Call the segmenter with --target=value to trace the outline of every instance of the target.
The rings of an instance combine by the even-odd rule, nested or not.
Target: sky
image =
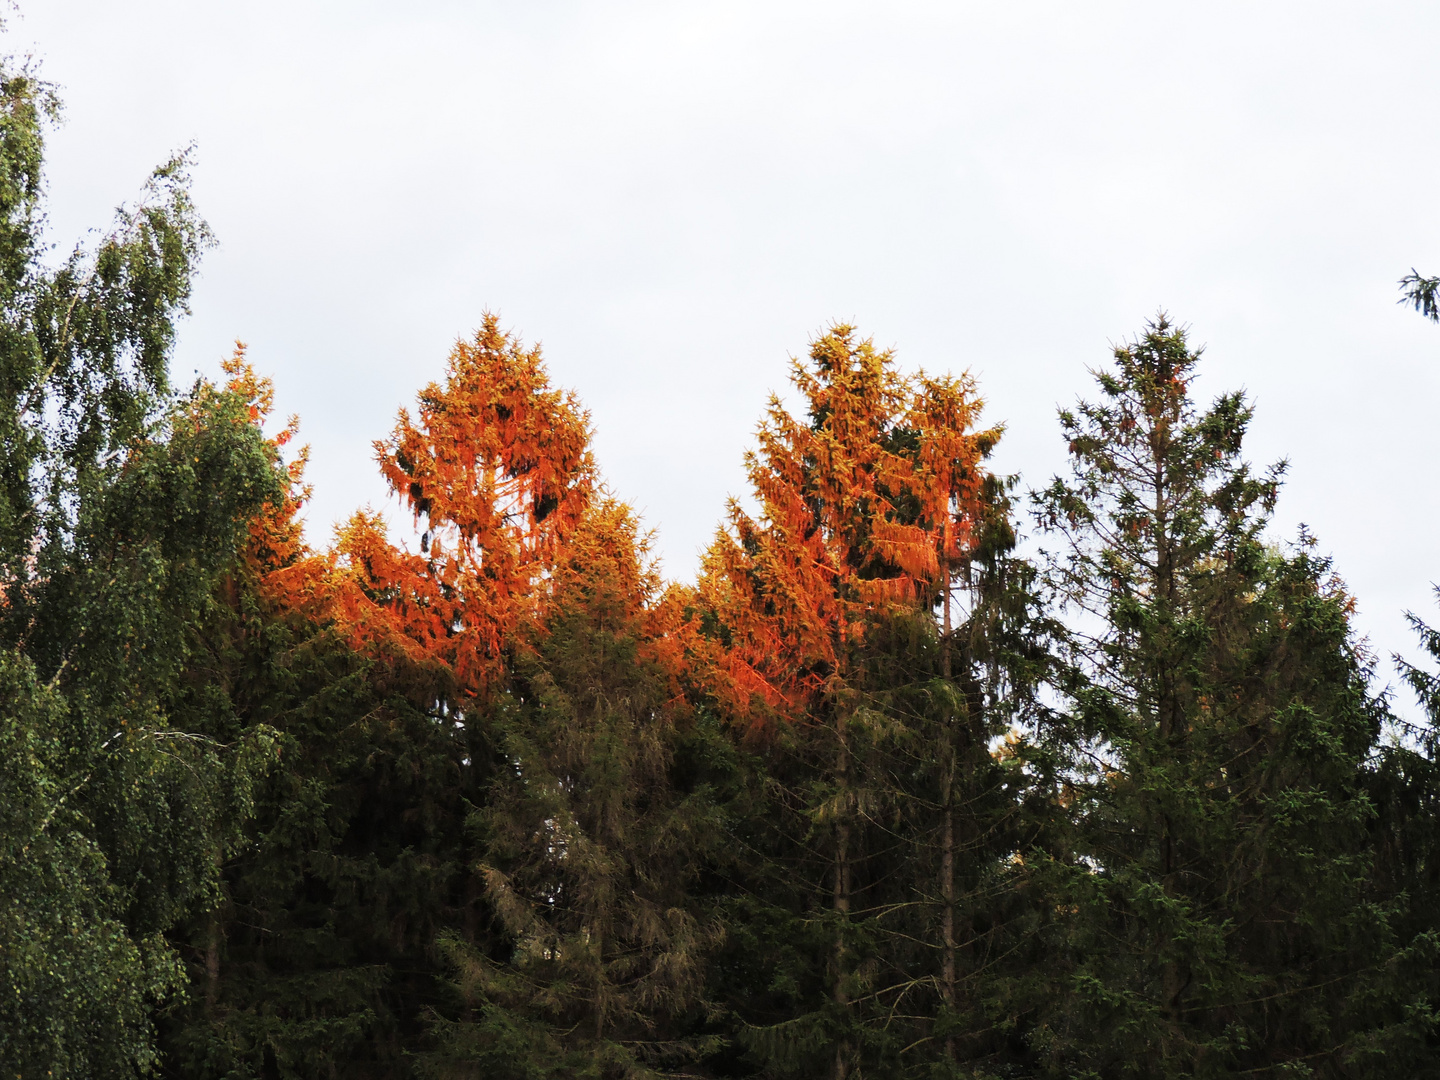
[[[1416,651],[1403,611],[1439,616],[1430,587],[1440,576],[1439,328],[1395,303],[1404,272],[1440,273],[1440,150],[1432,106],[1440,86],[1440,7],[1432,3],[910,2],[483,2],[23,0],[6,33],[10,53],[34,52],[67,105],[49,145],[50,229],[59,254],[96,233],[174,150],[195,144],[194,196],[220,241],[206,259],[173,360],[177,382],[215,373],[237,337],[276,384],[279,411],[298,413],[311,453],[308,537],[321,546],[357,507],[387,508],[371,447],[488,309],[528,342],[541,342],[554,382],[575,390],[593,415],[597,455],[613,492],[642,512],[670,578],[690,579],[731,495],[744,495],[743,460],[769,392],[786,390],[787,361],[834,320],[852,322],[908,368],[973,373],[1004,436],[994,464],[1035,487],[1067,466],[1054,412],[1093,390],[1092,369],[1163,308],[1206,348],[1198,396],[1244,387],[1257,409],[1247,452],[1254,462],[1290,461],[1273,535],[1284,542],[1305,522],[1359,600],[1358,622],[1390,681],[1389,653]]]

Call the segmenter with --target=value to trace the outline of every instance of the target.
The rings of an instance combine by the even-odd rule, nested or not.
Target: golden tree
[[[474,340],[458,342],[449,358],[444,385],[432,384],[420,394],[417,418],[402,410],[391,439],[374,444],[385,479],[422,531],[418,555],[392,546],[377,515],[357,515],[340,534],[339,615],[355,639],[395,648],[417,661],[440,664],[462,697],[483,695],[496,685],[513,631],[532,609],[543,583],[593,495],[596,483],[588,417],[570,393],[550,388],[538,347],[526,348],[487,314]]]
[[[876,716],[865,704],[868,689],[862,661],[868,637],[897,619],[930,612],[942,597],[948,625],[950,577],[964,560],[981,516],[982,462],[1000,432],[972,430],[980,405],[970,379],[907,378],[896,371],[892,354],[858,338],[852,326],[837,325],[813,343],[808,363],[794,361],[791,380],[806,404],[806,416],[797,419],[773,396],[754,451],[745,459],[759,515],[731,501],[728,524],[709,551],[698,591],[699,605],[721,630],[729,648],[712,653],[711,687],[753,730],[786,720],[822,730],[828,748],[829,794],[811,814],[829,835],[830,899],[837,926],[830,963],[833,1006],[846,1016],[850,982],[845,927],[851,912],[854,828],[869,796],[857,775],[851,736]],[[853,1045],[837,1039],[833,1072],[839,1080],[850,1070]]]

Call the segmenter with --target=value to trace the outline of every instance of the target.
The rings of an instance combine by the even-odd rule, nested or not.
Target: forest
[[[549,380],[541,354],[491,313],[454,345],[445,370],[375,443],[375,462],[414,533],[359,512],[321,549],[301,532],[308,492],[296,421],[275,417],[273,385],[238,347],[221,380],[172,386],[168,362],[210,232],[190,197],[188,157],[167,161],[98,241],[54,262],[44,234],[43,147],[58,101],[30,66],[11,60],[0,77],[0,1069],[18,1078],[803,1078],[1440,1077],[1440,800],[1437,729],[1399,716],[1352,621],[1355,603],[1315,537],[1273,535],[1284,470],[1247,461],[1248,399],[1191,394],[1201,358],[1183,325],[1159,314],[1096,363],[1090,395],[1058,413],[1070,471],[1033,487],[988,465],[1000,438],[970,377],[911,372],[851,325],[824,327],[788,371],[797,411],[772,398],[745,459],[750,489],[726,508],[694,583],[663,581],[642,522],[604,483],[583,404]],[[1415,616],[1416,654],[1401,675],[1432,721],[1440,719],[1440,633]],[[1434,317],[1437,281],[1411,274],[1404,299]]]

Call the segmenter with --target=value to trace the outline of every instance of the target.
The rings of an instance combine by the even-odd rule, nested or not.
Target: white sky
[[[36,52],[65,95],[67,122],[50,140],[51,223],[62,248],[109,217],[173,148],[198,143],[197,200],[222,243],[207,259],[174,366],[178,383],[211,372],[239,336],[313,446],[311,539],[324,544],[335,521],[385,496],[369,450],[487,307],[545,351],[554,381],[576,389],[593,414],[599,459],[615,491],[644,512],[672,577],[689,578],[730,494],[744,492],[741,458],[770,389],[784,389],[785,362],[831,319],[850,319],[910,366],[973,371],[1007,435],[996,463],[1036,486],[1065,463],[1053,411],[1091,389],[1087,372],[1162,305],[1209,347],[1200,394],[1246,386],[1259,407],[1250,456],[1292,461],[1276,531],[1308,523],[1360,599],[1360,625],[1379,652],[1414,651],[1400,611],[1434,612],[1428,584],[1438,577],[1440,329],[1396,305],[1396,279],[1411,267],[1440,274],[1438,6],[1428,3],[784,2],[396,2],[23,0],[9,49]]]

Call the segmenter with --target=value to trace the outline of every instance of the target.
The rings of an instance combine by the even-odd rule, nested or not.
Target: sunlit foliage
[[[1161,315],[1095,371],[1097,395],[1059,413],[1071,468],[1020,503],[1019,480],[990,470],[997,440],[971,377],[912,373],[847,324],[825,328],[789,370],[800,410],[772,398],[745,459],[749,499],[732,501],[694,584],[663,581],[641,520],[600,478],[588,415],[572,393],[552,385],[540,354],[488,313],[374,451],[399,519],[362,509],[329,541],[303,529],[308,494],[297,418],[276,426],[275,388],[237,345],[222,382],[170,388],[168,358],[209,233],[190,201],[186,153],[162,165],[96,243],[45,262],[42,150],[59,105],[32,65],[0,64],[0,1072],[18,1077],[359,1078],[1087,1078],[1440,1076],[1440,679],[1424,664],[1400,665],[1428,720],[1400,722],[1352,623],[1356,603],[1308,533],[1281,543],[1269,529],[1284,469],[1253,470],[1243,452],[1253,409],[1242,393],[1196,396],[1202,360],[1183,330]],[[1404,300],[1434,318],[1435,281],[1411,273]],[[1413,618],[1425,654],[1440,658],[1440,634]]]

